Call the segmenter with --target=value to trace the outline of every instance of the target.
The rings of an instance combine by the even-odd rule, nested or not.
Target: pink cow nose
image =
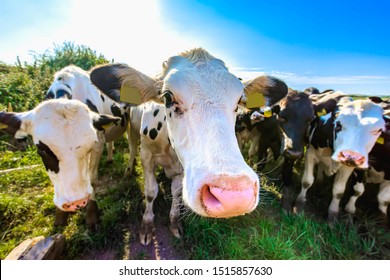
[[[360,153],[348,150],[344,150],[346,151],[341,151],[338,156],[339,161],[343,164],[349,166],[353,167],[357,167],[361,166],[364,162],[365,161],[365,157],[362,155]]]
[[[209,217],[220,218],[227,218],[246,214],[250,212],[255,208],[259,189],[258,183],[247,177],[236,177],[232,178],[226,177],[222,177],[222,178],[211,183],[203,184],[201,191],[201,201],[206,213]]]
[[[89,200],[90,196],[89,193],[87,196],[83,198],[72,202],[66,203],[65,202],[62,206],[63,210],[69,212],[73,212],[78,210],[86,206]]]

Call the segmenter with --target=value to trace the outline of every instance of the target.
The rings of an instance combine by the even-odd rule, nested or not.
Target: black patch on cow
[[[148,127],[145,127],[144,131],[143,129],[143,134],[146,135],[147,135],[148,131]]]
[[[122,116],[119,106],[118,106],[114,103],[112,104],[110,109],[113,115],[117,117],[121,117]]]
[[[125,118],[121,113],[120,107],[114,103],[113,103],[110,108],[112,113],[114,116],[119,117],[121,118],[121,122],[120,124],[123,128],[125,125]]]
[[[7,126],[7,127],[1,130],[12,135],[13,136],[15,136],[16,132],[20,129],[22,121],[21,120],[17,115],[16,113],[8,112],[0,112],[0,123],[8,125]]]
[[[103,102],[105,102],[105,99],[103,95],[101,94],[100,96]]]
[[[161,129],[163,124],[160,122],[159,121],[157,128],[158,131],[160,131],[160,129]]]
[[[156,109],[153,114],[154,118],[155,117],[158,115],[159,111],[159,109]]]
[[[96,113],[99,113],[97,107],[93,104],[91,100],[87,99],[86,101],[86,105],[88,106],[90,110]]]
[[[128,121],[130,118],[129,114],[130,113],[126,112],[125,112],[124,116],[125,114],[125,119]]]
[[[157,137],[158,133],[158,131],[154,128],[152,129],[151,129],[149,133],[149,137],[153,140]]]
[[[172,118],[172,112],[170,112],[169,115],[170,118]]]
[[[164,121],[166,121],[166,116],[164,116]]]
[[[38,150],[38,153],[41,157],[46,169],[54,172],[57,173],[59,172],[59,160],[49,147],[40,141],[39,142],[36,146]]]

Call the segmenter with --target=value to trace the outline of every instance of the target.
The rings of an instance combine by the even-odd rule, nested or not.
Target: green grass
[[[189,259],[285,259],[290,260],[301,259],[390,259],[390,232],[370,216],[362,216],[352,221],[342,218],[332,229],[327,225],[325,217],[328,197],[315,199],[316,196],[329,189],[317,185],[308,195],[315,213],[303,215],[283,215],[279,209],[280,187],[277,180],[280,169],[276,169],[262,177],[261,201],[257,209],[249,215],[228,219],[212,219],[199,217],[186,211],[182,218],[185,231],[183,238],[175,241],[175,248]],[[92,253],[107,250],[113,251],[113,258],[120,259],[128,252],[128,242],[138,239],[138,233],[133,229],[139,227],[144,207],[143,196],[143,172],[138,158],[135,171],[136,175],[129,179],[122,179],[128,160],[127,144],[124,139],[117,144],[113,164],[107,164],[104,152],[99,171],[102,178],[97,197],[100,213],[100,229],[95,232],[89,231],[85,224],[85,211],[80,211],[72,215],[66,227],[53,227],[55,208],[53,201],[53,189],[34,146],[28,146],[25,151],[16,150],[17,143],[4,136],[0,138],[0,170],[37,165],[38,167],[0,174],[0,259],[4,259],[11,250],[25,239],[41,235],[46,236],[59,232],[66,236],[66,246],[62,259],[76,259],[91,258]],[[163,190],[167,189],[166,193],[160,192],[155,204],[156,219],[164,219],[163,225],[167,224],[170,201],[169,189],[164,187],[170,181],[165,181]],[[299,178],[299,166],[295,171],[297,181]],[[132,258],[144,258],[142,252]],[[272,162],[268,170],[274,169]]]

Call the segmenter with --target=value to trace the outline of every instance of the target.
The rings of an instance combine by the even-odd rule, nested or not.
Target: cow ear
[[[259,103],[262,98],[266,104],[259,106],[256,105],[255,107],[270,106],[274,105],[276,103],[286,96],[288,92],[288,86],[284,82],[279,79],[275,77],[269,76],[258,76],[256,78],[242,82],[245,88],[245,93],[247,98],[251,98],[248,96],[254,95],[253,99],[258,100]]]
[[[0,130],[4,131],[9,134],[19,139],[27,137],[30,133],[31,125],[31,111],[22,113],[4,112],[0,112]]]
[[[122,101],[127,102],[139,103],[158,98],[159,92],[155,86],[156,80],[146,75],[135,69],[124,64],[107,64],[93,68],[90,73],[90,78],[93,84],[100,90],[111,98],[118,102]]]
[[[95,114],[94,112],[93,121],[93,125],[97,130],[102,131],[103,131],[107,129],[112,125],[116,124],[121,121],[121,118],[103,114]]]

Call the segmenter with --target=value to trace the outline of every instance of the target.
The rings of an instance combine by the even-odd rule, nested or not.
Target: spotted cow
[[[140,241],[143,245],[147,245],[151,242],[152,236],[154,214],[153,211],[153,204],[158,192],[158,185],[155,173],[157,165],[163,167],[166,176],[172,180],[171,186],[172,202],[170,214],[170,229],[175,237],[180,238],[183,231],[181,222],[179,217],[181,201],[180,199],[182,187],[183,174],[183,170],[175,152],[170,144],[167,128],[167,118],[165,114],[165,106],[154,101],[150,101],[130,109],[130,125],[131,129],[130,136],[130,159],[132,163],[138,151],[138,145],[140,142],[140,157],[144,172],[145,184],[144,191],[145,189],[146,206],[139,235]]]
[[[65,98],[78,100],[84,103],[93,111],[97,113],[115,116],[121,118],[121,121],[114,125],[104,131],[104,136],[99,146],[98,144],[92,153],[91,162],[91,179],[93,184],[97,183],[98,175],[98,167],[101,155],[103,151],[104,143],[107,142],[107,149],[108,153],[107,160],[109,163],[113,158],[113,141],[119,138],[128,130],[129,115],[127,107],[121,106],[116,102],[99,91],[90,81],[89,73],[74,65],[70,65],[55,73],[53,81],[48,91],[47,91],[45,99],[61,98]]]
[[[298,212],[302,211],[306,198],[307,191],[312,185],[314,181],[313,170],[315,165],[319,164],[328,176],[335,174],[333,189],[333,197],[328,210],[328,219],[331,224],[336,220],[339,212],[339,204],[345,190],[347,181],[355,168],[361,168],[365,169],[369,167],[368,162],[369,154],[381,132],[384,128],[383,109],[378,105],[368,100],[361,100],[349,101],[342,98],[335,110],[322,117],[319,117],[313,125],[310,136],[310,145],[306,153],[304,172],[302,178],[302,186],[301,191],[297,198],[295,208]]]
[[[185,204],[197,214],[208,217],[225,218],[246,214],[254,210],[258,203],[260,183],[257,175],[245,162],[240,152],[235,135],[235,121],[237,108],[240,100],[244,94],[244,87],[238,78],[229,72],[223,61],[214,57],[203,49],[199,48],[184,52],[177,56],[173,56],[163,63],[163,71],[155,78],[150,77],[124,64],[111,64],[95,68],[91,73],[91,79],[94,84],[112,97],[117,98],[120,84],[125,83],[139,90],[144,101],[152,100],[164,104],[157,115],[165,117],[165,121],[162,126],[166,128],[169,141],[183,169],[182,196]],[[140,132],[151,140],[157,131],[156,140],[159,134],[157,121],[157,126],[140,127]],[[252,83],[251,90],[258,90],[267,86],[271,82],[267,79],[258,79]],[[117,85],[110,88],[106,85]]]
[[[4,131],[19,139],[31,135],[46,169],[54,188],[54,200],[57,210],[55,225],[66,225],[68,213],[87,206],[87,211],[86,223],[93,229],[98,223],[98,211],[90,176],[90,159],[92,151],[99,141],[99,131],[104,131],[104,127],[121,122],[120,118],[107,115],[100,115],[92,111],[84,104],[76,100],[61,99],[45,101],[32,110],[21,113],[0,112],[0,123]]]

